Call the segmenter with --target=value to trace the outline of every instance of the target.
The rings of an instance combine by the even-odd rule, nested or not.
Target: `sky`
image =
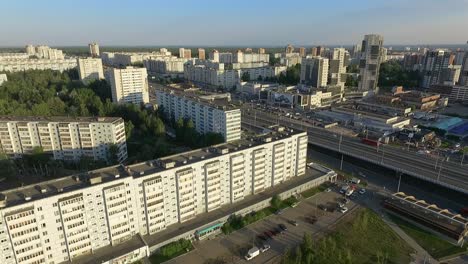
[[[149,0],[0,0],[0,46],[23,46],[27,44],[44,44],[52,46],[81,46],[93,41],[97,42],[101,45],[192,46],[282,46],[288,44],[309,46],[314,45],[351,45],[360,42],[365,34],[376,33],[383,35],[387,45],[452,44],[465,44],[468,39],[468,0],[280,0],[173,0],[167,1]]]

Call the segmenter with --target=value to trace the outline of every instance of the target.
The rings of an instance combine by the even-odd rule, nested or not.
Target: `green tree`
[[[245,82],[247,82],[251,80],[250,73],[247,71],[246,71],[242,73],[241,80]]]
[[[409,88],[418,87],[420,80],[420,76],[418,71],[408,71],[403,68],[400,62],[393,60],[385,62],[380,65],[378,85],[382,87],[403,86],[405,88]]]
[[[271,200],[270,202],[271,206],[275,209],[279,209],[281,206],[282,201],[281,200],[278,195],[274,195]]]
[[[133,123],[130,121],[126,122],[125,123],[125,128],[126,138],[127,140],[131,137],[134,127]]]

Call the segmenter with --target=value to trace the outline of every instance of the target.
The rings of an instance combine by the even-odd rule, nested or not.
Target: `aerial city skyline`
[[[1,34],[6,37],[0,41],[0,264],[95,264],[248,264],[374,263],[453,264],[466,263],[468,255],[468,45],[466,39],[468,0],[434,1],[300,1],[170,1],[22,1],[10,1],[0,10]]]

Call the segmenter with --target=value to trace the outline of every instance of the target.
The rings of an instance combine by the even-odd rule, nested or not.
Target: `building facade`
[[[180,118],[185,119],[190,119],[194,122],[195,128],[199,133],[208,133],[210,132],[222,134],[226,142],[238,140],[241,138],[241,110],[233,107],[229,104],[230,96],[228,100],[216,100],[217,95],[198,96],[192,93],[177,89],[166,88],[156,90],[156,98],[158,106],[162,106],[167,116],[172,117],[176,120]]]
[[[149,103],[149,96],[148,85],[147,72],[146,68],[138,68],[129,66],[123,69],[112,68],[106,71],[106,79],[109,83],[111,87],[112,93],[112,99],[114,103],[122,103],[143,104]]]
[[[360,74],[358,88],[361,91],[372,91],[376,90],[378,82],[379,71],[380,67],[383,43],[383,37],[375,34],[365,35],[364,39],[361,46],[361,56],[359,64]]]
[[[289,131],[279,134],[271,134],[244,141],[238,141],[234,144],[227,143],[129,166],[115,166],[5,191],[0,196],[0,260],[5,264],[61,263],[66,262],[86,263],[82,260],[103,248],[110,249],[131,240],[135,236],[156,234],[174,224],[186,222],[201,214],[234,204],[251,195],[259,193],[272,187],[305,174],[308,137],[306,133]]]
[[[329,81],[328,84],[333,85],[337,85],[343,88],[344,90],[344,85],[346,81],[346,64],[345,59],[347,56],[347,51],[343,48],[334,48],[332,54],[331,58],[329,61],[329,69],[328,73],[329,77]]]
[[[319,87],[323,87],[327,86],[328,76],[329,65],[329,61],[327,58],[319,57],[307,57],[302,59],[301,68],[301,73],[300,82],[304,84],[319,88]]]
[[[160,74],[183,74],[184,70],[184,64],[189,60],[184,58],[178,58],[174,56],[168,57],[160,57],[147,59],[143,61],[144,66],[147,70],[149,74],[153,75]]]
[[[40,147],[46,153],[51,153],[56,160],[79,160],[82,156],[87,157],[97,160],[109,160],[109,147],[113,144],[117,145],[118,149],[117,158],[119,162],[124,161],[127,157],[127,153],[124,122],[121,118],[106,117],[90,118],[40,117],[0,117],[0,140],[2,152],[13,157],[19,157],[25,154],[31,154],[36,147]]]
[[[99,58],[79,58],[78,61],[79,79],[85,84],[87,84],[93,81],[97,80],[104,79],[104,75],[103,71],[102,60]]]
[[[201,48],[199,48],[198,51],[198,59],[205,60],[206,58],[206,56],[205,49]]]
[[[465,52],[465,56],[464,56],[461,70],[459,80],[459,85],[466,86],[468,86],[468,52]]]

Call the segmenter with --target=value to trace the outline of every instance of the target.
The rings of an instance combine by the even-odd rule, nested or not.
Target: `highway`
[[[289,118],[272,113],[269,113],[254,109],[249,109],[249,111],[243,111],[242,120],[243,124],[258,125],[269,125],[278,123],[282,125],[296,129],[307,131],[309,135],[309,143],[315,145],[357,158],[392,169],[442,186],[468,194],[468,167],[456,163],[444,161],[443,159],[435,159],[412,152],[396,147],[382,144],[378,147],[366,145],[360,142],[359,139],[340,135],[299,120]]]

